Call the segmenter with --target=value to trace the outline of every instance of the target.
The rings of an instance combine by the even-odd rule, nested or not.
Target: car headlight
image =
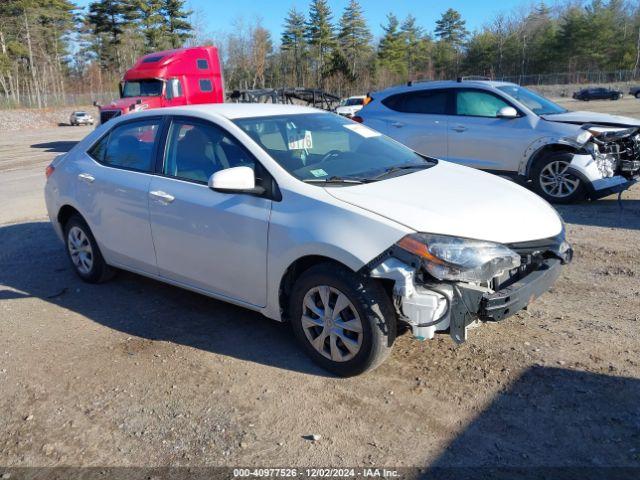
[[[425,270],[436,279],[470,282],[486,282],[506,271],[519,267],[521,262],[520,255],[503,245],[495,243],[434,234],[417,233],[408,235],[397,242],[397,246],[419,257]]]

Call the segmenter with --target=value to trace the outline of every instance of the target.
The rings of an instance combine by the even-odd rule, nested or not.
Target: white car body
[[[337,114],[351,118],[363,108],[363,103],[366,97],[364,96],[352,96],[344,100],[341,105],[336,108],[336,112]]]
[[[443,295],[430,291],[417,296],[411,267],[399,261],[375,266],[372,262],[409,233],[426,232],[509,244],[563,237],[563,225],[556,211],[544,200],[512,182],[475,170],[441,161],[429,169],[372,183],[335,188],[304,183],[290,174],[234,122],[237,118],[317,114],[321,111],[305,107],[263,104],[221,104],[166,108],[127,115],[100,126],[66,154],[56,158],[45,191],[48,214],[59,237],[65,242],[62,218],[70,208],[79,213],[93,232],[106,263],[257,311],[274,320],[283,320],[282,289],[286,272],[300,259],[323,257],[340,263],[356,273],[371,265],[371,276],[396,281],[396,294],[405,299],[405,308],[416,335],[424,339],[450,327],[448,317],[426,329],[417,327],[420,318],[433,316]],[[238,193],[222,193],[211,188],[162,175],[117,169],[96,162],[86,151],[108,131],[121,123],[148,118],[174,116],[193,118],[220,126],[236,138],[273,177],[281,194],[280,200]],[[242,185],[241,173],[230,170],[225,181]]]
[[[93,117],[89,114],[83,111],[74,111],[70,116],[69,124],[74,125],[93,125],[94,121]]]

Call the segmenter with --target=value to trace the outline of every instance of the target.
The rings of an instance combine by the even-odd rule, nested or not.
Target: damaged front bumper
[[[599,165],[597,160],[590,154],[575,154],[570,163],[567,171],[581,180],[587,188],[587,193],[588,197],[594,200],[616,193],[622,192],[629,188],[639,180],[640,166],[640,160],[633,161],[626,161],[624,164],[624,175],[621,174],[613,175],[613,171],[608,173]]]
[[[393,298],[399,317],[411,327],[413,335],[419,340],[432,339],[436,332],[448,332],[456,344],[466,341],[468,327],[481,322],[504,320],[528,306],[531,302],[550,289],[560,274],[562,264],[571,262],[572,252],[569,248],[561,257],[546,258],[537,262],[534,268],[508,281],[504,281],[498,290],[463,282],[446,282],[415,284],[416,271],[413,267],[394,257],[389,257],[370,271],[370,277],[387,279],[394,281]]]

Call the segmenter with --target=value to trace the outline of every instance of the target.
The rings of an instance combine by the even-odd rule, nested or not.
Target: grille
[[[112,118],[119,116],[122,112],[119,110],[104,110],[100,112],[100,123],[103,124],[105,123]]]

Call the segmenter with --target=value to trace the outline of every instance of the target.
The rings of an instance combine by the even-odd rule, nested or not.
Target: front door
[[[450,117],[449,123],[448,148],[447,160],[464,165],[480,169],[513,172],[517,171],[524,151],[531,141],[531,126],[527,117],[523,115],[515,118],[499,118],[497,114],[501,108],[512,106],[499,96],[487,91],[472,89],[457,89],[455,97],[455,115]]]
[[[266,271],[268,226],[272,200],[254,195],[216,192],[207,187],[208,178],[218,170],[238,166],[256,167],[256,162],[251,155],[221,128],[211,123],[184,117],[173,120],[168,131],[163,167],[163,176],[153,177],[149,189],[149,205],[152,232],[160,275],[183,285],[257,306],[266,306]]]

